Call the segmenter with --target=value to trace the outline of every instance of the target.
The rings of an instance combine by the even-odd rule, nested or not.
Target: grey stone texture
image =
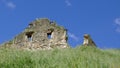
[[[41,18],[43,19],[37,19],[30,23],[28,27],[22,32],[14,38],[11,42],[11,47],[14,47],[26,49],[39,49],[46,50],[46,49],[48,50],[54,48],[67,48],[69,47],[67,42],[68,38],[67,35],[67,31],[64,27],[60,26],[57,25],[54,21],[50,21],[50,20],[46,18]]]

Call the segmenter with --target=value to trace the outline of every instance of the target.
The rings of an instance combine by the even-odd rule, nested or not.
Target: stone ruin
[[[89,34],[85,34],[84,37],[83,45],[86,46],[95,46],[96,48],[96,45],[92,39]]]
[[[46,49],[48,50],[54,48],[67,48],[68,46],[67,41],[68,39],[67,34],[67,30],[61,26],[59,26],[53,21],[51,21],[45,18],[41,19],[37,19],[29,24],[29,26],[21,33],[14,38],[11,42],[11,47],[23,48],[28,49],[41,49],[46,50]],[[9,46],[8,44],[7,46]]]
[[[4,43],[4,46],[7,47],[17,48],[28,49],[38,49],[47,50],[55,48],[67,48],[69,47],[67,41],[68,40],[67,31],[64,27],[60,26],[59,26],[53,21],[48,20],[50,19],[43,18],[41,19],[37,19],[30,23],[28,27],[22,32],[19,34],[12,40],[6,43]],[[92,39],[91,38],[89,34],[85,34],[84,37],[83,45],[86,46],[95,46],[96,48],[96,45]]]

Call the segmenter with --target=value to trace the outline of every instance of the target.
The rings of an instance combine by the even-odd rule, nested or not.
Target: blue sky
[[[120,48],[120,0],[33,0],[0,0],[0,43],[2,43],[11,39],[15,36],[21,32],[26,28],[29,23],[37,18],[48,18],[55,21],[60,25],[63,26],[68,29],[69,39],[68,43],[74,47],[77,45],[82,44],[83,40],[83,35],[87,33],[91,35],[92,38],[95,42],[99,48]]]

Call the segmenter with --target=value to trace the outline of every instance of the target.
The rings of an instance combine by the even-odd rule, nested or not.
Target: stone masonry
[[[85,34],[84,37],[83,45],[86,46],[95,46],[96,48],[96,45],[92,39],[89,34]]]
[[[11,42],[12,42],[12,47],[22,48],[27,49],[41,49],[46,50],[46,49],[48,50],[54,48],[66,48],[68,47],[67,40],[68,39],[67,34],[67,30],[61,26],[58,26],[56,23],[45,18],[41,18],[43,19],[37,19],[30,23],[28,27],[21,33],[14,38]]]

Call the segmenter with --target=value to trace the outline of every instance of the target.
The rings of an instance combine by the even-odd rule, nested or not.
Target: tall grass
[[[32,51],[12,49],[4,48],[0,48],[0,68],[120,68],[120,50],[103,50],[91,47],[77,47],[75,48],[61,49],[57,49],[42,51],[40,50],[36,51]]]

